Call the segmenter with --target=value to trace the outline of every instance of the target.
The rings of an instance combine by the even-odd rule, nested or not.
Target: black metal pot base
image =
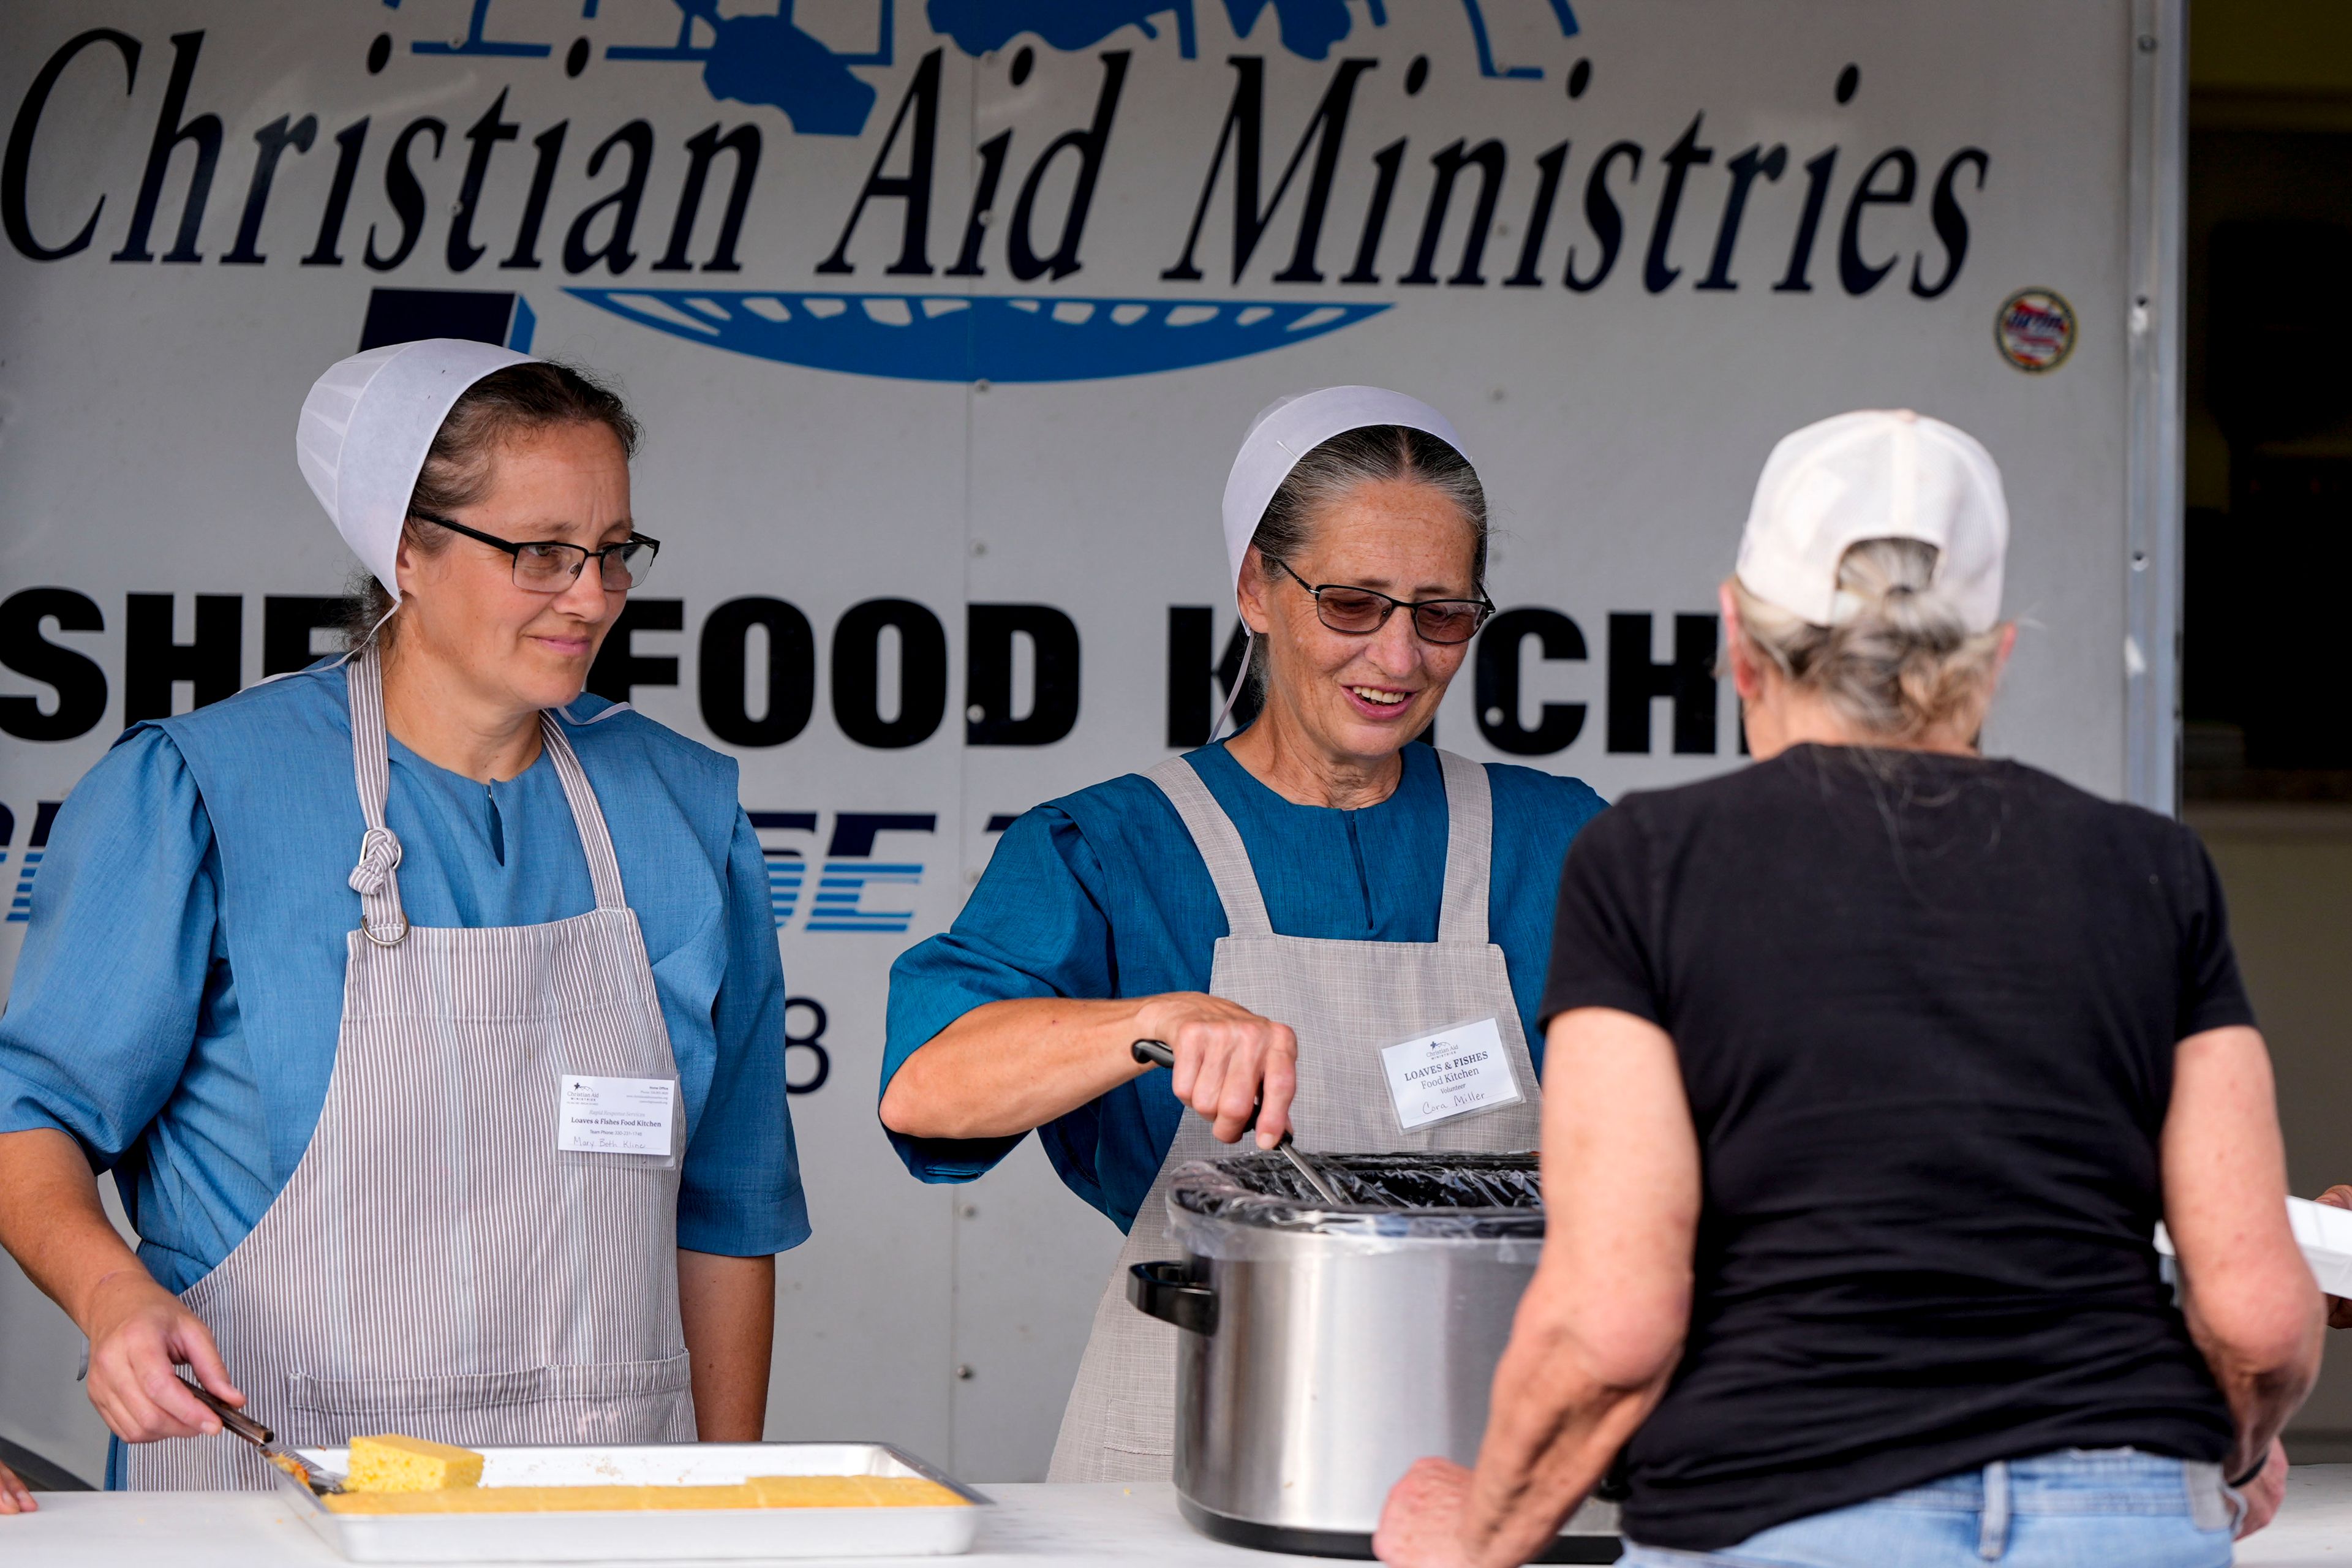
[[[1314,1530],[1265,1524],[1226,1516],[1202,1507],[1179,1493],[1180,1513],[1200,1532],[1214,1540],[1255,1550],[1300,1555],[1360,1560],[1373,1559],[1370,1534]],[[1621,1538],[1614,1534],[1563,1534],[1551,1548],[1533,1560],[1541,1563],[1598,1564],[1616,1563],[1622,1552]]]

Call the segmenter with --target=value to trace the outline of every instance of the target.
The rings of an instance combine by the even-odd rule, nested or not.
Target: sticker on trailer
[[[2068,359],[2076,340],[2077,320],[2074,308],[2063,296],[2046,289],[2029,289],[2011,295],[2001,306],[1996,321],[1995,339],[2002,357],[2016,368],[2034,374],[2053,370]]]

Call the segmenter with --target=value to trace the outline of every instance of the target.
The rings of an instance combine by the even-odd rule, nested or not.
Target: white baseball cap
[[[429,448],[455,402],[475,383],[497,371],[534,358],[483,342],[432,339],[379,347],[340,361],[318,377],[298,417],[297,458],[303,476],[352,550],[397,602],[396,554],[410,500]]]
[[[1951,425],[1904,409],[1855,411],[1817,422],[1783,437],[1771,451],[1758,484],[1738,557],[1737,577],[1748,593],[1815,626],[1830,626],[1853,617],[1861,603],[1839,588],[1839,567],[1848,549],[1864,540],[1909,538],[1935,546],[1938,552],[1931,586],[1958,607],[1969,632],[1984,632],[1998,625],[2009,521],[2000,469],[1980,442]]]

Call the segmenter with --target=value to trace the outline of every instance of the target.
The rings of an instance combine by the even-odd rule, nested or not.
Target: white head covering
[[[1320,444],[1352,430],[1371,426],[1400,426],[1431,434],[1467,457],[1463,442],[1445,417],[1425,403],[1402,394],[1372,386],[1343,385],[1279,398],[1256,414],[1231,468],[1223,499],[1223,527],[1228,552],[1230,580],[1237,590],[1247,552],[1268,504],[1297,463]],[[1211,731],[1213,742],[1234,705],[1244,681],[1238,677]],[[1244,623],[1244,672],[1247,670],[1248,647],[1254,636]]]
[[[1969,632],[1981,633],[1998,624],[2009,521],[2000,470],[1981,443],[1951,425],[1905,409],[1856,411],[1817,422],[1783,437],[1774,447],[1760,477],[1739,550],[1736,575],[1749,593],[1820,627],[1839,625],[1859,611],[1859,601],[1839,588],[1839,569],[1848,548],[1868,539],[1900,538],[1922,541],[1938,551],[1930,584],[1957,605]]]
[[[1276,400],[1255,416],[1231,468],[1223,494],[1223,521],[1232,582],[1238,586],[1245,554],[1268,503],[1295,466],[1317,446],[1348,431],[1371,426],[1401,426],[1432,434],[1467,457],[1462,441],[1444,416],[1424,403],[1402,394],[1376,387],[1353,385],[1330,387]]]
[[[494,372],[534,358],[497,345],[465,340],[433,339],[374,348],[338,362],[318,379],[302,405],[297,429],[297,459],[302,474],[350,548],[397,602],[396,550],[412,493],[432,442],[453,405],[472,384]]]

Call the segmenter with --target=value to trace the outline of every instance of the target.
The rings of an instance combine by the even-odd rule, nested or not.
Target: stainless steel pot
[[[1132,1304],[1180,1328],[1174,1474],[1181,1510],[1195,1528],[1216,1539],[1269,1550],[1366,1559],[1387,1492],[1415,1459],[1433,1454],[1473,1464],[1487,1418],[1489,1387],[1541,1246],[1543,1225],[1533,1155],[1318,1155],[1317,1163],[1351,1201],[1339,1210],[1304,1194],[1295,1175],[1275,1156],[1252,1154],[1181,1170],[1169,1194],[1172,1235],[1185,1258],[1136,1265],[1127,1287]],[[1620,1554],[1613,1503],[1582,1508],[1544,1561],[1608,1563]]]

